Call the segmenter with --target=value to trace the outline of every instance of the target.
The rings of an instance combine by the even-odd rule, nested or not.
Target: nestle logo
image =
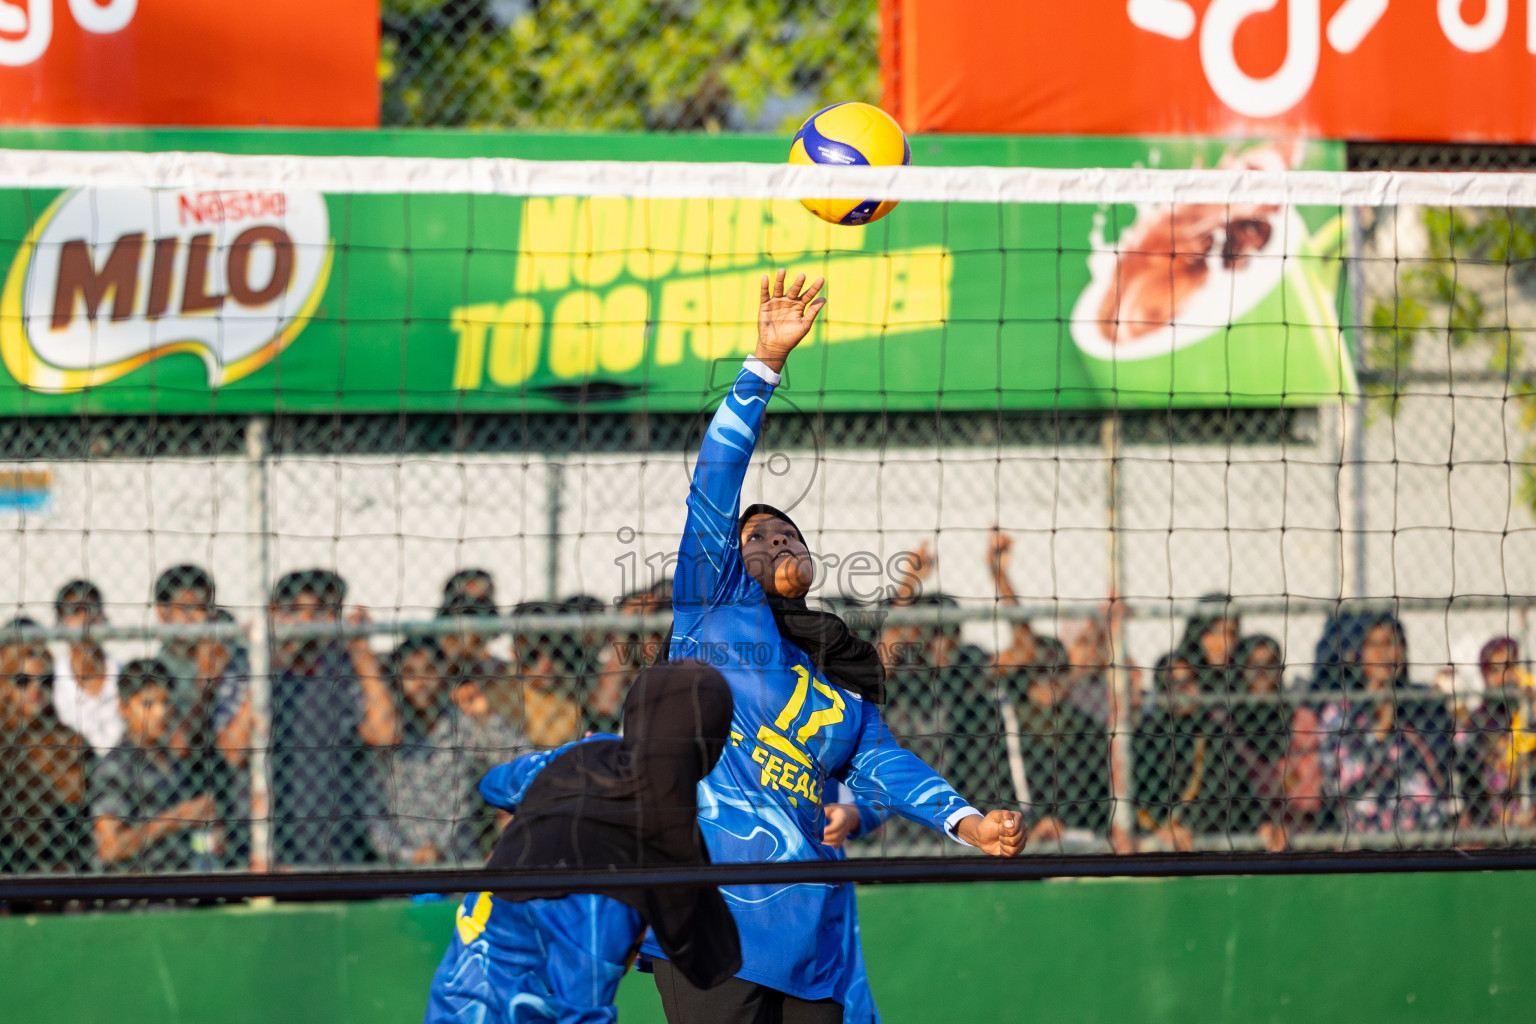
[[[0,359],[19,383],[36,391],[67,392],[111,382],[161,357],[191,355],[202,359],[210,388],[241,378],[267,364],[292,342],[316,309],[328,281],[331,261],[328,213],[323,195],[307,190],[268,191],[234,190],[183,191],[126,188],[65,191],[38,217],[12,265],[0,296]]]
[[[284,192],[250,191],[206,191],[178,196],[177,208],[179,223],[184,226],[190,222],[195,224],[236,222],[247,219],[278,218],[286,214],[287,198]]]

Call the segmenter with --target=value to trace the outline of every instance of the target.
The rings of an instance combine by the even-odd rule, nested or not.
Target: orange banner
[[[378,0],[0,0],[0,124],[68,124],[376,126],[378,122]]]
[[[1536,0],[882,0],[882,73],[885,106],[908,131],[1005,133],[1283,135],[1360,139],[1530,143],[1536,136]]]

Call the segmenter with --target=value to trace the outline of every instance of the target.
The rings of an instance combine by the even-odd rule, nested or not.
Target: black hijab
[[[853,634],[845,622],[833,613],[810,609],[804,598],[790,598],[764,594],[782,638],[802,649],[811,659],[815,668],[836,685],[878,705],[885,704],[885,670],[874,645]],[[738,538],[743,525],[753,516],[767,514],[788,524],[804,544],[804,536],[787,514],[768,504],[756,503],[744,510],[737,519]]]
[[[648,668],[632,684],[624,703],[624,739],[581,742],[549,762],[533,780],[491,855],[488,867],[502,869],[703,865],[711,862],[697,823],[696,785],[716,765],[728,737],[733,706],[730,688],[718,671],[697,661],[678,661]],[[735,974],[741,967],[739,937],[732,917],[717,887],[604,889],[600,892],[632,907],[644,918],[668,958],[696,986],[710,988]],[[547,898],[548,894],[496,894],[510,900]]]

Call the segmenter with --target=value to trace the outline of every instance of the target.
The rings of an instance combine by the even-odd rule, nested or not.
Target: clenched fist
[[[957,838],[993,856],[1014,857],[1025,848],[1026,838],[1022,815],[1018,811],[994,810],[984,816],[974,815],[962,819],[955,827]]]

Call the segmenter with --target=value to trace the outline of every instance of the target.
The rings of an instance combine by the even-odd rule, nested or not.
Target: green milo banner
[[[906,203],[872,226],[826,225],[794,201],[326,194],[293,187],[270,191],[29,189],[0,192],[0,416],[151,412],[697,410],[754,346],[758,279],[778,266],[827,279],[827,311],[785,378],[798,402],[829,410],[999,409],[1317,404],[1355,389],[1341,326],[1341,211],[1231,203],[1074,206]],[[787,150],[783,138],[286,132],[0,131],[0,147],[471,157],[778,162]],[[1202,140],[950,137],[914,141],[915,163],[957,165],[1342,168],[1343,148]]]

